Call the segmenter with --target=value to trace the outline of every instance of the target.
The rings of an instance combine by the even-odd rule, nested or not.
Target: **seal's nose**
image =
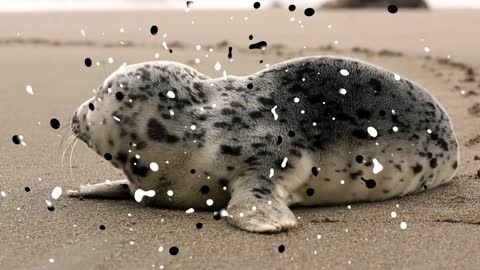
[[[80,125],[78,117],[77,112],[75,112],[72,118],[71,124],[71,128],[72,130],[75,134],[79,134]]]

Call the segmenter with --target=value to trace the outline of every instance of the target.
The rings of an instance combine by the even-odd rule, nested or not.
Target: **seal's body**
[[[295,218],[288,205],[321,205],[386,199],[437,186],[450,180],[458,166],[458,145],[448,116],[435,99],[418,85],[395,74],[357,60],[329,57],[308,57],[283,62],[249,76],[212,79],[184,65],[171,62],[150,62],[124,67],[110,76],[98,89],[97,96],[81,105],[72,119],[72,130],[85,142],[126,174],[131,194],[138,190],[155,190],[154,197],[143,197],[143,202],[152,205],[172,208],[217,209],[227,206],[229,223],[250,231],[278,231],[295,225]],[[95,188],[82,187],[75,195],[95,195]],[[99,184],[98,189],[108,196],[110,187]]]

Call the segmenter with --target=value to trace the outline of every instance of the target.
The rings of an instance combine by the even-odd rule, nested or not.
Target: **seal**
[[[299,58],[280,63],[248,76],[228,76],[220,78],[211,78],[183,64],[164,61],[143,63],[122,67],[111,75],[99,86],[96,96],[82,104],[73,115],[71,127],[75,135],[125,174],[128,179],[79,187],[79,191],[69,191],[71,196],[115,198],[134,197],[147,205],[167,208],[205,210],[217,210],[226,207],[228,223],[245,230],[255,232],[277,232],[296,226],[296,219],[289,206],[307,206],[383,200],[435,187],[452,179],[458,165],[458,144],[448,115],[439,103],[421,86],[396,74],[367,63],[352,59],[326,56]]]

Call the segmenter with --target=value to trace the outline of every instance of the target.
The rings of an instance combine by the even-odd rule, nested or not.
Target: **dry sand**
[[[185,12],[179,11],[112,13],[2,14],[0,18],[0,42],[1,76],[0,121],[2,125],[0,140],[0,191],[5,191],[6,197],[0,197],[0,269],[158,269],[162,265],[168,269],[480,269],[480,175],[480,138],[479,55],[478,50],[480,15],[478,11],[401,11],[394,15],[381,11],[319,11],[309,19],[298,11],[247,11]],[[152,60],[157,51],[163,60],[174,60],[193,65],[200,71],[212,76],[222,76],[212,68],[218,59],[229,74],[244,75],[285,59],[309,55],[339,55],[355,57],[380,65],[420,83],[432,92],[451,116],[461,145],[461,162],[457,175],[451,183],[419,194],[382,202],[338,206],[293,210],[300,220],[298,226],[288,232],[270,235],[249,233],[235,229],[222,220],[216,222],[209,212],[186,214],[182,211],[145,208],[132,201],[80,200],[63,197],[54,202],[55,211],[48,211],[45,201],[55,186],[71,189],[83,183],[122,178],[122,174],[79,142],[73,154],[71,176],[67,156],[65,167],[61,166],[60,132],[49,127],[49,120],[56,117],[65,125],[76,106],[92,95],[92,90],[124,61],[130,63]],[[266,40],[269,45],[265,52],[248,50],[250,33],[255,41]],[[225,40],[233,49],[234,63],[227,63],[227,47],[218,46]],[[15,134],[23,134],[27,146],[14,145],[10,139]],[[161,47],[162,33],[168,33],[167,42],[173,49],[172,55]],[[88,68],[82,64],[86,56],[102,64]],[[147,29],[153,24],[159,25],[159,34],[152,37]],[[173,245],[181,250],[177,256],[169,255],[168,250]],[[33,86],[34,96],[25,92],[27,83]],[[409,224],[406,230],[399,229],[401,220]],[[279,254],[277,247],[283,244],[287,249]],[[392,210],[399,214],[395,220],[389,216]],[[114,64],[106,64],[107,57],[113,57]],[[202,60],[200,64],[192,63],[196,56]],[[202,229],[195,228],[198,221],[204,224]],[[120,47],[120,40],[132,42]],[[451,54],[451,61],[439,60]],[[201,51],[194,50],[197,44],[203,45]],[[427,54],[423,48],[427,46],[432,50]],[[84,29],[86,36],[82,37],[79,29]],[[295,22],[288,21],[293,14]],[[214,53],[206,51],[212,46]]]

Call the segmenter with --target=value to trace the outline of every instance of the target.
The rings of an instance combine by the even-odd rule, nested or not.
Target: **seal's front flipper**
[[[296,222],[295,216],[288,207],[284,199],[279,194],[279,189],[281,188],[267,178],[262,176],[256,176],[248,177],[244,176],[235,180],[231,188],[232,192],[232,196],[227,208],[228,216],[228,222],[232,225],[251,232],[279,232],[295,226]]]
[[[107,182],[95,184],[81,185],[79,190],[68,190],[66,194],[70,197],[95,198],[110,199],[131,199],[132,197],[129,188],[129,180],[117,180],[115,181]]]

